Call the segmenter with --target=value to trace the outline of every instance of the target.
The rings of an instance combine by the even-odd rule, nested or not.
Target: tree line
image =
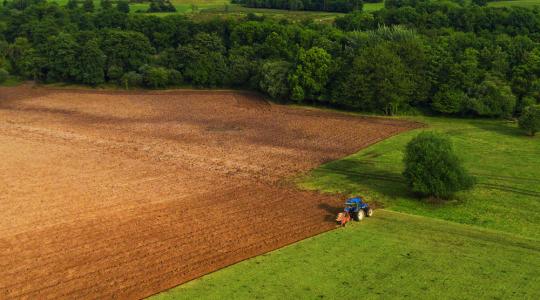
[[[357,10],[362,10],[364,1],[360,0],[233,0],[232,3],[241,4],[247,7],[254,8],[266,8],[290,10],[322,11],[335,12],[349,12]],[[384,0],[370,0],[373,2],[381,2]]]
[[[7,3],[0,9],[0,80],[6,73],[42,82],[65,82],[95,85],[107,83],[129,88],[139,87],[160,88],[188,85],[203,87],[228,87],[257,90],[277,100],[329,105],[387,114],[423,112],[464,116],[507,117],[520,114],[525,107],[538,103],[540,96],[540,14],[538,10],[519,8],[492,8],[454,2],[410,1],[409,5],[391,6],[373,13],[355,12],[337,19],[334,25],[267,19],[253,15],[240,19],[216,19],[198,22],[179,15],[160,17],[127,13],[120,1],[111,8],[88,10],[80,5],[62,6],[41,0],[19,0]]]

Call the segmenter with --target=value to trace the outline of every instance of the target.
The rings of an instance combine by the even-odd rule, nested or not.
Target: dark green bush
[[[109,67],[107,74],[110,80],[113,81],[119,80],[124,73],[124,71],[122,67],[114,65],[113,65]]]
[[[100,2],[100,6],[102,10],[108,10],[112,8],[112,4],[111,0],[101,0]]]
[[[93,12],[95,7],[94,6],[93,0],[84,0],[83,5],[83,7],[84,11],[89,12]]]
[[[283,99],[289,94],[288,79],[287,80],[291,67],[291,66],[288,62],[282,61],[269,61],[261,65],[260,71],[260,79],[259,86],[262,91],[267,94],[271,97],[275,99]]]
[[[143,77],[143,82],[145,86],[151,88],[155,89],[164,88],[169,84],[169,74],[168,70],[162,67],[142,66],[140,72]]]
[[[451,142],[447,137],[431,132],[423,132],[409,142],[407,146],[404,159],[405,167],[403,174],[406,179],[408,184],[414,192],[425,196],[429,196],[439,198],[448,198],[458,191],[469,189],[474,185],[474,180],[463,167],[461,162],[454,152]]]
[[[183,82],[183,78],[182,73],[174,69],[170,69],[169,71],[168,69],[168,84],[172,86],[178,86],[182,84]]]
[[[143,79],[142,75],[132,71],[133,72],[128,72],[124,74],[120,80],[122,85],[127,89],[140,86],[142,83]]]
[[[148,8],[147,12],[176,12],[176,8],[175,7],[171,2],[170,0],[151,0],[150,3],[149,10]]]
[[[472,3],[477,5],[480,6],[486,6],[488,2],[488,0],[472,0]]]
[[[523,110],[522,114],[519,119],[519,127],[525,130],[529,136],[534,136],[540,129],[540,106],[528,106]]]

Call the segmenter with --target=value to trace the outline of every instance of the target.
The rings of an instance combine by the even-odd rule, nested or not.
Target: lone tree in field
[[[524,109],[520,118],[519,119],[519,127],[527,131],[530,136],[534,136],[540,129],[540,106],[529,106]]]
[[[405,158],[404,156],[405,170],[403,174],[412,190],[422,195],[440,198],[448,198],[458,191],[472,188],[474,184],[474,180],[463,167],[461,162],[454,152],[451,142],[447,137],[431,132],[423,132],[409,142],[406,148]]]

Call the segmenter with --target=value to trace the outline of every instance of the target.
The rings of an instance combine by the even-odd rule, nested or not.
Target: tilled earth
[[[417,127],[418,124],[375,118],[363,118],[336,113],[274,105],[250,93],[187,91],[146,92],[134,93],[44,89],[27,86],[0,89],[0,298],[142,298],[234,263],[333,228],[333,214],[343,200],[336,197],[297,190],[286,179],[328,161],[337,159],[397,133]]]

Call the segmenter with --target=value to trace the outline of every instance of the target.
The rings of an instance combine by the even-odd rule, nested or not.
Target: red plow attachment
[[[340,213],[339,213],[336,219],[336,223],[337,221],[338,225],[345,226],[347,222],[349,222],[351,219],[351,217],[349,213],[347,212],[342,212]]]

